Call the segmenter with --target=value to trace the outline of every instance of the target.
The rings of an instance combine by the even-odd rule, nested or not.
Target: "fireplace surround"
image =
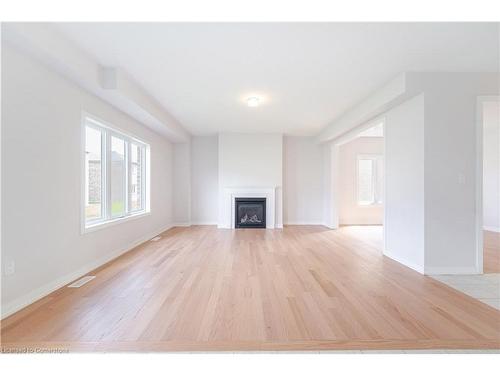
[[[276,214],[281,218],[281,214],[276,212],[276,203],[277,187],[225,187],[222,188],[219,200],[219,211],[218,228],[234,229],[236,212],[235,198],[266,198],[266,229],[273,229],[276,227],[281,228],[281,221],[276,222]]]
[[[266,228],[266,198],[246,197],[235,197],[235,228]]]

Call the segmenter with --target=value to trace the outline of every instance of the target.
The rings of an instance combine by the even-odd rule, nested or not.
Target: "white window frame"
[[[150,155],[150,145],[144,141],[123,131],[112,125],[85,112],[82,112],[82,177],[81,186],[82,190],[81,209],[81,232],[85,233],[123,222],[150,214],[150,185],[149,181],[150,177],[150,169],[149,165]],[[87,221],[85,216],[86,196],[86,159],[85,155],[86,149],[86,127],[90,127],[100,131],[102,135],[101,146],[101,218]],[[111,136],[121,139],[125,142],[125,187],[124,214],[117,216],[112,216],[111,209],[111,180],[109,176],[111,169]],[[131,161],[130,157],[132,144],[139,146],[141,154],[141,208],[133,211],[129,209],[131,205],[131,180],[130,176],[131,170]]]
[[[383,155],[379,154],[358,154],[356,160],[356,201],[358,206],[362,207],[366,207],[381,206],[383,203],[384,194],[383,179],[380,183],[381,189],[378,189],[379,184],[377,183],[378,169],[380,164],[383,165]],[[372,202],[368,203],[361,203],[360,196],[359,166],[359,160],[372,160],[373,165],[372,182],[374,189],[374,198]]]
[[[140,149],[141,159],[140,167],[142,179],[141,180],[141,192],[143,192],[140,196],[141,205],[140,209],[130,210],[131,213],[136,213],[140,212],[144,210],[146,206],[146,196],[149,194],[146,190],[147,186],[146,181],[146,165],[147,147],[144,147],[144,143],[140,143],[132,139],[128,144],[127,151],[129,157],[131,154],[132,145],[139,146]],[[130,157],[128,159],[127,168],[128,189],[127,200],[127,208],[131,207],[131,195],[130,193],[132,184],[131,179],[132,167],[131,169],[132,162]]]

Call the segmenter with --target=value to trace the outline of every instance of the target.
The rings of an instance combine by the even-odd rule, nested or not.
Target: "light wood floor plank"
[[[500,233],[496,232],[488,231],[484,231],[484,250],[483,254],[484,264],[484,273],[500,273]]]
[[[319,226],[289,226],[282,230],[224,230],[209,226],[195,226],[188,228],[174,228],[164,233],[159,241],[146,243],[91,273],[97,276],[93,281],[77,289],[63,288],[2,321],[1,338],[4,351],[19,348],[60,348],[79,351],[269,350],[386,349],[500,349],[500,312],[435,280],[420,274],[382,255],[381,227],[343,227],[335,231]],[[485,234],[485,261],[496,262],[500,249],[496,248],[496,235]],[[485,269],[492,270],[496,265],[485,265]]]

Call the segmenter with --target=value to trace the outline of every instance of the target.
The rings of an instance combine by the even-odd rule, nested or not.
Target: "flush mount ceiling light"
[[[260,98],[256,97],[257,96],[254,96],[247,98],[246,102],[248,107],[255,107],[259,106],[260,102]]]

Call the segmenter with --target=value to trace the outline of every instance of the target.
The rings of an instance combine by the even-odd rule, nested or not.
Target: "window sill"
[[[383,207],[383,204],[379,203],[365,204],[359,204],[358,202],[357,206],[359,207],[374,208],[379,207]]]
[[[82,234],[84,234],[107,228],[115,225],[127,222],[133,220],[151,215],[151,211],[142,211],[137,213],[127,216],[109,220],[85,226],[82,229]]]

